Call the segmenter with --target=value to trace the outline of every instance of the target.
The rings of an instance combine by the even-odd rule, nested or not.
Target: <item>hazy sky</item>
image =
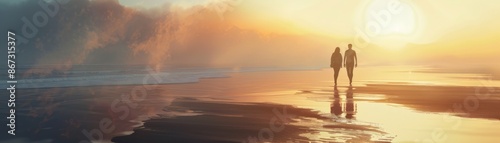
[[[369,14],[379,12],[390,9],[389,3],[393,2],[401,3],[404,12],[392,15],[394,19],[394,25],[415,24],[415,26],[420,26],[416,23],[422,22],[423,23],[436,21],[447,22],[440,25],[451,25],[450,22],[458,24],[450,28],[471,24],[483,22],[488,20],[499,19],[494,16],[499,16],[498,2],[494,0],[460,1],[447,0],[439,1],[421,0],[423,1],[395,0],[366,0],[356,1],[334,0],[288,1],[290,0],[145,0],[141,1],[131,0],[118,0],[123,4],[129,6],[137,6],[152,7],[159,6],[165,3],[171,3],[175,5],[190,6],[190,5],[203,4],[220,1],[232,1],[239,2],[236,9],[243,9],[250,13],[245,13],[257,16],[279,18],[276,20],[288,20],[309,28],[316,28],[320,31],[329,32],[335,32],[342,31],[340,27],[351,27],[355,24],[364,24],[359,22],[368,22],[355,20],[369,20],[373,17]],[[399,17],[410,17],[405,19]]]
[[[371,42],[383,47],[392,48],[403,48],[407,43],[422,44],[434,43],[443,37],[465,28],[480,28],[476,30],[490,31],[487,27],[499,24],[500,11],[499,2],[492,0],[460,1],[450,0],[435,1],[427,0],[414,1],[406,0],[366,0],[356,1],[334,0],[319,0],[301,1],[279,0],[225,0],[228,1],[239,1],[235,9],[234,19],[239,19],[235,22],[240,26],[270,31],[288,32],[291,33],[310,32],[334,36],[352,37],[359,33],[356,29],[367,34],[371,33],[375,36],[368,35]],[[134,0],[120,0],[121,4],[132,6],[154,7],[168,2],[177,5],[187,6],[192,5],[210,3],[218,0],[146,0],[138,2]],[[398,9],[398,12],[390,12],[391,9]],[[484,30],[480,27],[486,27]]]
[[[159,65],[175,63],[181,65],[278,66],[290,66],[297,64],[308,66],[328,66],[330,54],[337,45],[344,51],[348,43],[352,43],[360,56],[360,65],[401,63],[434,64],[440,62],[450,65],[488,63],[498,64],[500,50],[498,38],[500,34],[500,2],[493,0],[459,1],[449,0],[421,0],[417,1],[403,0],[363,0],[357,1],[337,0],[201,0],[73,0],[63,7],[69,7],[50,20],[47,26],[41,28],[39,33],[27,43],[31,55],[23,58],[40,65],[67,65],[61,68],[67,69],[76,64],[141,64],[145,63]],[[4,5],[13,1],[0,0],[0,16],[11,19],[1,26],[20,31],[24,23],[20,19],[24,16],[30,16],[41,9],[36,1],[17,1],[15,6]]]
[[[500,33],[500,2],[493,0],[483,0],[467,1],[445,0],[436,1],[432,0],[421,0],[417,1],[403,0],[363,0],[357,1],[335,0],[311,0],[307,1],[273,0],[225,0],[233,2],[238,1],[231,10],[232,11],[224,14],[224,19],[241,28],[255,30],[263,32],[297,35],[306,34],[318,34],[342,41],[341,43],[331,42],[345,48],[345,43],[354,43],[357,50],[372,52],[371,50],[363,50],[369,48],[378,48],[383,50],[376,53],[367,53],[375,56],[379,54],[393,54],[391,61],[398,57],[407,58],[413,57],[424,61],[433,60],[446,61],[451,57],[467,61],[494,61],[500,52],[498,37]],[[145,1],[141,4],[131,0],[120,0],[123,4],[131,6],[156,6],[166,2],[185,7],[200,5],[223,0],[158,0]],[[360,41],[360,37],[369,41],[368,43]]]
[[[166,3],[172,3],[183,6],[191,6],[199,4],[204,4],[210,1],[211,0],[139,0],[141,1],[135,0],[119,0],[121,4],[128,5],[126,6],[143,7],[155,7],[160,6]]]

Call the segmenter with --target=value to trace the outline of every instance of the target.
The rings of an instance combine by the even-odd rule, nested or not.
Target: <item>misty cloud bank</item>
[[[31,65],[24,75],[39,74],[69,70],[76,65],[98,64],[103,65],[146,65],[159,69],[166,67],[234,67],[257,66],[327,66],[329,54],[323,51],[328,48],[327,43],[335,44],[324,37],[307,35],[297,36],[270,34],[264,34],[250,30],[241,29],[229,22],[220,18],[221,10],[213,8],[214,4],[194,6],[186,9],[167,5],[161,8],[149,9],[138,9],[122,6],[115,0],[58,0],[42,1],[35,0],[11,4],[3,3],[0,10],[0,18],[9,20],[2,23],[1,28],[12,30],[18,34],[17,59],[20,65]],[[226,4],[222,2],[223,6],[232,6]]]

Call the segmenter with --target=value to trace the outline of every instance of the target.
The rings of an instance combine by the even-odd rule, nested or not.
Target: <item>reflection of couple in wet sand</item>
[[[353,91],[352,87],[349,87],[346,92],[346,99],[345,103],[342,108],[342,106],[341,99],[337,87],[335,87],[334,92],[334,99],[330,109],[331,113],[336,117],[339,118],[342,113],[345,113],[346,116],[344,117],[347,119],[353,119],[355,114],[356,114],[357,108],[356,110],[353,98]]]
[[[337,85],[337,81],[340,69],[342,66],[342,62],[347,71],[347,72],[349,79],[349,84],[352,85],[353,71],[354,67],[357,67],[357,56],[355,51],[353,50],[352,49],[352,44],[349,44],[348,47],[349,49],[345,51],[344,57],[342,60],[342,56],[340,52],[340,48],[338,47],[336,47],[335,52],[332,54],[331,59],[331,63],[330,67],[334,69],[334,74],[335,86]]]

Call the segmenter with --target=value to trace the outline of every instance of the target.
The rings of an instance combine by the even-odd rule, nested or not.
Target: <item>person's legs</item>
[[[346,69],[347,69],[347,73],[349,78],[349,83],[352,84],[353,73],[354,65],[353,63],[349,63],[345,66],[347,66]]]
[[[334,75],[335,85],[337,85],[337,81],[340,69],[341,68],[334,68]]]

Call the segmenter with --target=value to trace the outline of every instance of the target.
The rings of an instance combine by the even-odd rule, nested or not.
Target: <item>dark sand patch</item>
[[[450,113],[464,117],[494,119],[500,119],[500,115],[499,111],[500,107],[500,90],[495,90],[494,92],[488,93],[484,87],[445,86],[431,86],[421,85],[399,84],[367,84],[366,86],[356,87],[353,91],[357,93],[379,94],[383,94],[387,96],[387,100],[380,100],[377,102],[383,102],[400,104],[417,110],[428,112],[435,112]],[[500,89],[497,87],[492,87],[495,89]]]
[[[271,142],[304,141],[315,141],[303,136],[301,134],[318,132],[317,128],[302,125],[306,122],[315,120],[328,122],[323,129],[337,130],[340,134],[343,130],[357,130],[356,135],[347,135],[355,140],[370,141],[369,134],[363,131],[374,131],[373,127],[342,124],[331,122],[330,118],[321,116],[318,112],[286,105],[262,103],[234,103],[214,101],[204,101],[193,99],[183,98],[185,99],[177,99],[169,106],[164,109],[167,113],[171,111],[177,113],[184,111],[198,114],[174,116],[167,114],[152,119],[146,120],[143,126],[135,129],[133,134],[125,136],[116,137],[112,139],[113,142],[122,143],[135,143],[139,142],[158,143],[174,142],[193,143],[209,143],[213,142],[222,143],[227,142],[233,143],[247,141],[252,138],[256,141],[265,141],[261,139],[266,139]],[[268,136],[270,134],[262,134],[264,130],[272,131],[272,138]],[[279,130],[269,130],[272,126],[283,128]],[[277,120],[276,124],[269,124],[273,119]],[[259,138],[259,133],[265,136]],[[358,135],[359,134],[364,134],[364,136]],[[284,120],[286,124],[282,124]]]

